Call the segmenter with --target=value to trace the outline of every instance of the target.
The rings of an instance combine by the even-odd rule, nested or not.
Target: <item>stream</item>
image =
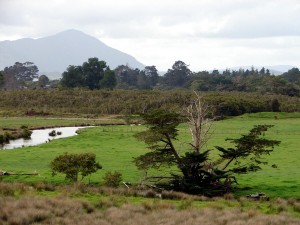
[[[26,140],[22,138],[20,139],[12,140],[7,144],[2,145],[4,146],[0,146],[0,150],[10,149],[14,149],[29,146],[33,146],[45,143],[55,139],[57,139],[69,137],[77,135],[76,131],[79,129],[86,128],[84,127],[59,127],[57,128],[56,128],[32,130],[31,139]],[[54,130],[57,132],[61,132],[61,135],[51,136],[49,136],[49,133]]]

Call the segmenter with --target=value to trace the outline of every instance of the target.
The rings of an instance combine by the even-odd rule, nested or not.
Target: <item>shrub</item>
[[[62,155],[57,156],[50,164],[53,176],[57,174],[58,173],[62,173],[66,175],[65,178],[68,180],[75,182],[78,180],[78,175],[80,174],[82,178],[82,179],[86,176],[96,172],[97,170],[103,168],[100,164],[96,162],[96,155],[92,153],[72,154],[65,153]]]
[[[26,139],[30,139],[31,137],[32,131],[31,131],[27,128],[23,128],[21,134],[22,138]]]
[[[104,184],[105,186],[114,187],[119,187],[120,184],[122,180],[122,175],[121,173],[116,171],[112,172],[108,171],[110,172],[107,172],[104,176]]]

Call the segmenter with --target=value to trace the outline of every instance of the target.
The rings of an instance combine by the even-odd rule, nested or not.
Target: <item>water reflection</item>
[[[55,139],[64,138],[77,135],[76,131],[79,129],[86,128],[84,127],[61,127],[57,128],[54,128],[38,130],[33,130],[31,137],[32,138],[27,140],[23,139],[11,140],[10,143],[4,145],[1,147],[0,145],[0,149],[13,149],[28,146],[32,146],[42,144],[50,141]],[[50,134],[49,133],[54,130],[57,132],[61,132],[61,135],[57,135],[53,137],[48,135]]]

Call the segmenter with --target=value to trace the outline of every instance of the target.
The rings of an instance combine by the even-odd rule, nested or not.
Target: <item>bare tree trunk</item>
[[[200,151],[207,142],[209,139],[211,135],[209,132],[212,127],[213,123],[213,119],[208,119],[209,113],[209,108],[207,104],[203,101],[202,97],[195,92],[196,98],[186,109],[186,114],[190,128],[190,130],[192,138],[191,146],[193,147],[195,151],[200,152]]]

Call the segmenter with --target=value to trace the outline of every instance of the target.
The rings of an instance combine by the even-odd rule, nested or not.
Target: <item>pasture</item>
[[[58,183],[65,183],[64,176],[58,176],[52,177],[49,165],[54,157],[65,152],[75,153],[88,152],[94,152],[97,156],[97,160],[104,168],[89,177],[85,178],[84,183],[101,183],[103,175],[108,171],[118,171],[122,173],[124,181],[135,183],[139,183],[145,174],[138,170],[132,162],[133,157],[143,154],[147,149],[144,143],[137,141],[134,137],[134,133],[147,129],[143,126],[117,125],[113,126],[100,126],[81,130],[79,135],[68,138],[56,140],[42,145],[11,150],[0,151],[0,170],[11,171],[21,173],[28,173],[37,172],[40,176],[12,176],[2,177],[6,181],[20,181],[28,183],[35,183],[43,181]],[[281,144],[277,146],[268,158],[270,165],[276,164],[278,168],[264,167],[262,171],[237,177],[239,189],[234,193],[239,196],[257,192],[264,192],[271,197],[300,198],[300,177],[299,164],[300,160],[299,149],[300,141],[299,137],[300,133],[300,113],[257,113],[255,114],[246,114],[241,116],[215,122],[212,131],[212,136],[207,145],[207,149],[211,149],[211,154],[218,154],[213,146],[230,146],[230,143],[225,141],[226,138],[234,138],[246,133],[255,125],[260,124],[270,124],[275,126],[266,133],[266,137],[282,141]],[[62,119],[24,118],[21,117],[17,118],[0,118],[0,127],[12,127],[22,125],[26,125],[30,127],[46,126],[73,125],[80,123],[85,120],[75,119]],[[188,127],[182,123],[179,128],[179,140],[175,143],[180,151],[184,152],[188,146],[190,139]]]

